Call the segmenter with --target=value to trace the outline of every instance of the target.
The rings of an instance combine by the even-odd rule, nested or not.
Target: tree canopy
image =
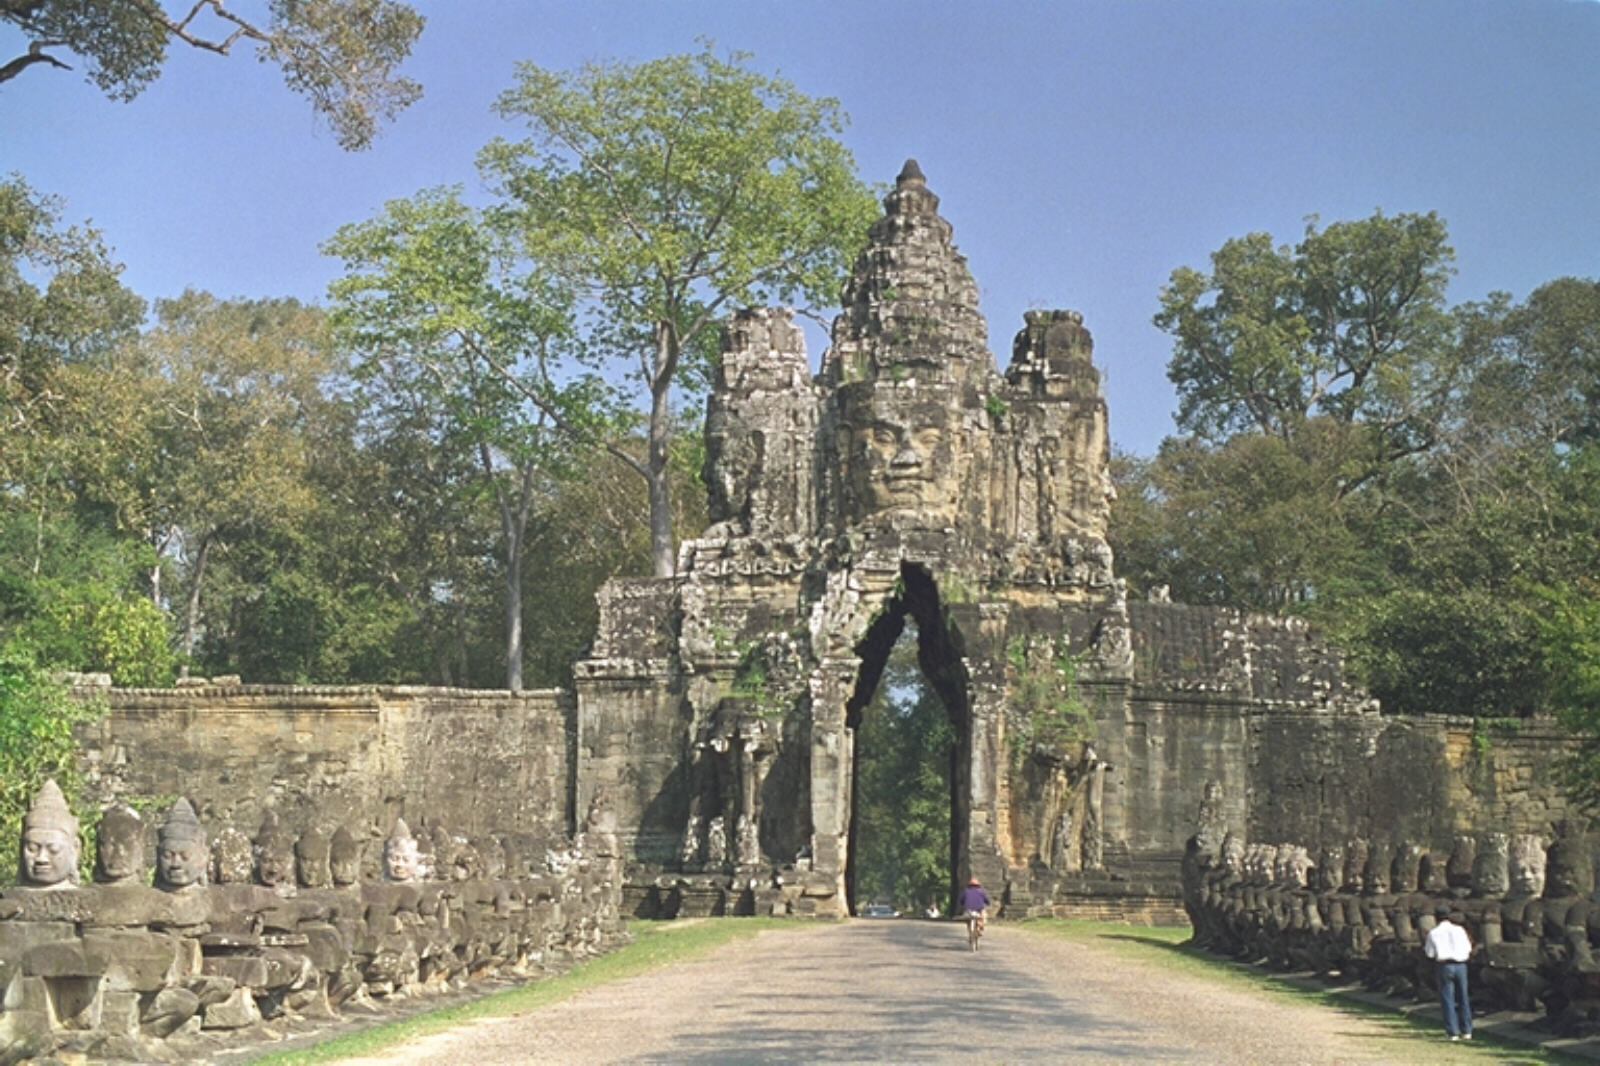
[[[82,63],[87,78],[114,100],[132,100],[160,74],[171,42],[227,56],[241,39],[256,46],[259,59],[279,66],[290,89],[307,96],[346,150],[368,147],[379,126],[422,95],[421,85],[396,73],[423,28],[424,19],[409,4],[388,0],[269,0],[266,23],[245,18],[219,0],[198,0],[182,14],[171,13],[159,0],[0,0],[0,22],[16,28],[27,40],[23,53],[0,65],[0,85],[37,66],[73,70],[63,55]]]
[[[1443,222],[1433,215],[1381,215],[1314,228],[1294,248],[1276,247],[1265,233],[1229,241],[1213,256],[1211,274],[1181,267],[1163,291],[1156,322],[1175,336],[1169,375],[1179,390],[1179,430],[1153,457],[1117,456],[1112,536],[1120,573],[1142,588],[1165,583],[1176,600],[1306,614],[1339,640],[1357,671],[1390,712],[1444,711],[1498,718],[1571,706],[1555,666],[1563,657],[1550,628],[1554,607],[1600,568],[1600,448],[1596,448],[1596,372],[1600,367],[1600,286],[1586,279],[1556,278],[1517,303],[1504,293],[1452,308],[1443,301],[1451,256]]]
[[[1213,442],[1248,429],[1288,438],[1313,416],[1365,427],[1374,464],[1428,448],[1459,384],[1460,369],[1443,300],[1453,258],[1444,223],[1434,214],[1387,217],[1380,212],[1365,220],[1334,223],[1319,232],[1313,219],[1297,246],[1274,246],[1270,235],[1258,232],[1226,242],[1213,256],[1209,275],[1185,266],[1173,272],[1154,322],[1176,338],[1168,373],[1179,395],[1178,427]]]
[[[526,140],[495,140],[480,154],[480,167],[501,197],[492,214],[520,240],[527,256],[567,284],[576,297],[582,344],[591,357],[618,364],[617,382],[647,410],[644,453],[612,449],[647,485],[655,573],[666,576],[674,569],[668,460],[673,419],[669,395],[673,385],[701,386],[715,357],[720,319],[739,306],[786,302],[832,305],[863,233],[878,209],[870,190],[857,179],[851,154],[837,138],[844,121],[835,100],[808,98],[787,81],[753,72],[739,53],[722,59],[707,45],[702,51],[633,65],[593,64],[571,73],[520,64],[516,83],[496,103],[501,116],[527,124]]]

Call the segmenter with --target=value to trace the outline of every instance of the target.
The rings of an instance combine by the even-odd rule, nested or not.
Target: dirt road
[[[346,1061],[368,1066],[414,1063],[460,1064],[565,1063],[791,1063],[795,1062],[1140,1064],[1145,1063],[1388,1063],[1417,1061],[1418,1044],[1378,1021],[1167,972],[1157,965],[1132,961],[1100,944],[1057,939],[1007,927],[992,927],[977,955],[968,952],[962,927],[954,923],[859,920],[835,926],[774,930],[729,945],[699,959],[589,990],[564,1003],[509,1018],[474,1023],[379,1056]],[[1453,1062],[1458,1047],[1442,1043],[1426,1045],[1428,1062]]]

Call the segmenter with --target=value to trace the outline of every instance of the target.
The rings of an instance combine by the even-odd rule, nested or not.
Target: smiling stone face
[[[840,446],[849,493],[848,517],[858,521],[893,515],[927,528],[947,527],[955,522],[961,482],[960,455],[952,439],[959,421],[950,396],[939,387],[901,388],[879,384],[854,389],[841,406],[842,422]]]
[[[203,869],[204,849],[196,840],[171,840],[162,844],[158,851],[157,863],[160,880],[167,888],[183,888],[200,882],[199,870]]]
[[[421,879],[423,866],[419,844],[403,819],[396,819],[394,829],[385,842],[383,853],[383,867],[385,879],[392,882],[403,883],[415,882]]]
[[[78,852],[76,839],[59,830],[45,828],[27,829],[22,838],[22,870],[26,883],[39,887],[53,887],[69,884],[76,868]]]
[[[46,888],[68,888],[76,883],[79,852],[78,823],[66,804],[63,794],[53,779],[45,782],[23,819],[18,868],[20,881],[25,885]]]
[[[205,883],[208,857],[208,838],[188,800],[180,798],[173,806],[158,832],[156,885],[173,890],[178,890]]]

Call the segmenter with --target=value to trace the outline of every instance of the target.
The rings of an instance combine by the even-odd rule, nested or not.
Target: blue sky
[[[1114,444],[1148,454],[1172,428],[1173,394],[1165,375],[1171,341],[1150,324],[1161,286],[1175,266],[1200,266],[1225,239],[1259,229],[1292,243],[1313,213],[1326,221],[1434,209],[1448,221],[1458,265],[1452,302],[1504,289],[1519,298],[1558,275],[1600,276],[1600,4],[1587,0],[1348,2],[1063,3],[811,2],[537,2],[533,0],[422,0],[429,24],[407,69],[427,91],[366,153],[345,154],[269,65],[177,49],[162,78],[131,105],[109,101],[78,75],[36,67],[0,88],[0,167],[66,200],[69,220],[93,219],[127,265],[126,282],[144,297],[172,296],[193,285],[223,296],[321,298],[338,265],[317,248],[340,224],[370,217],[387,201],[439,183],[477,185],[473,156],[489,138],[518,132],[489,113],[519,59],[564,69],[591,59],[635,60],[694,49],[697,36],[754,54],[754,67],[786,76],[809,94],[836,96],[853,121],[845,136],[867,180],[890,181],[908,155],[919,159],[978,281],[993,348],[1003,365],[1026,308],[1067,307],[1084,312],[1107,383]],[[5,59],[16,51],[14,35],[0,33]]]

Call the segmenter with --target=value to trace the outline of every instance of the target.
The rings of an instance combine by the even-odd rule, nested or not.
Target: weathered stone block
[[[46,1010],[9,1009],[0,1013],[0,1066],[10,1066],[42,1055],[49,1050],[53,1043],[49,1014]]]
[[[263,948],[262,957],[266,970],[265,986],[270,989],[297,988],[303,987],[315,981],[316,971],[309,958],[303,954],[278,948]]]
[[[149,886],[133,884],[129,885],[94,885],[80,889],[84,899],[84,914],[79,920],[85,927],[124,927],[147,926],[183,928],[202,925],[210,920],[211,910],[208,896],[203,889],[192,889],[176,892],[161,891]]]
[[[203,960],[202,971],[204,975],[230,978],[237,985],[250,989],[265,989],[268,984],[268,963],[260,956],[227,955],[223,956],[208,956]]]
[[[142,931],[92,929],[85,932],[83,942],[87,950],[102,956],[106,961],[107,988],[120,991],[154,992],[176,977],[178,958],[178,938],[169,935]]]
[[[222,1001],[233,993],[235,986],[234,979],[220,975],[204,975],[196,974],[185,979],[182,986],[197,996],[202,1007]]]
[[[1540,946],[1537,940],[1527,942],[1503,942],[1496,944],[1488,944],[1483,947],[1483,960],[1486,966],[1503,969],[1533,969],[1538,965],[1540,957]]]
[[[48,978],[98,978],[106,972],[107,960],[105,956],[87,948],[81,939],[72,939],[36,945],[23,953],[23,970],[27,975]]]
[[[130,990],[117,991],[107,990],[102,993],[103,1002],[101,1020],[101,1026],[107,1033],[128,1036],[137,1035],[140,1030],[141,1005],[143,1000],[141,993]]]
[[[72,940],[76,938],[76,929],[71,922],[49,922],[17,921],[13,922],[0,922],[0,959],[15,960],[18,965],[23,956],[33,947],[42,944]]]
[[[349,952],[338,929],[328,924],[309,924],[301,927],[306,939],[302,951],[319,971],[329,974],[338,970],[349,960]]]
[[[72,1030],[96,1030],[100,1028],[103,1003],[101,992],[101,980],[99,976],[75,976],[43,977],[50,1000],[53,1015],[58,1026]]]
[[[198,1013],[201,1008],[201,998],[188,988],[165,988],[154,997],[144,1012],[141,1021],[144,1030],[147,1034],[158,1037],[166,1037],[176,1031]]]
[[[237,988],[227,999],[204,1008],[202,1025],[203,1029],[239,1029],[261,1022],[261,1013],[252,994],[245,988]]]
[[[63,922],[78,923],[88,919],[93,911],[90,892],[81,888],[43,889],[20,886],[5,890],[7,909],[13,912],[13,921],[28,923]]]

